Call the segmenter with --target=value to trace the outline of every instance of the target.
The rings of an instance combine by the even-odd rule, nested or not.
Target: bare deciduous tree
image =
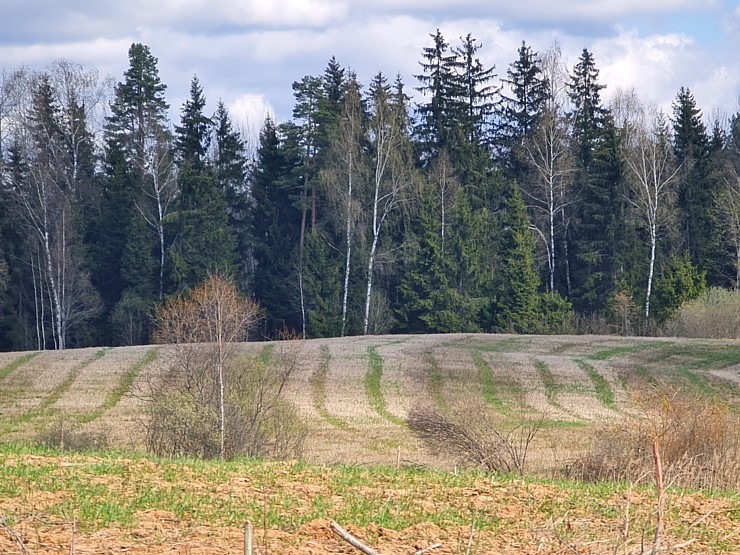
[[[624,159],[631,176],[629,183],[631,193],[629,200],[646,225],[649,237],[649,266],[644,309],[644,316],[646,325],[650,315],[650,302],[655,268],[658,233],[665,220],[669,201],[674,194],[674,185],[679,169],[675,162],[664,115],[655,109],[649,110],[640,109],[628,123],[625,130]]]
[[[302,440],[295,409],[281,398],[287,381],[300,364],[300,342],[286,341],[267,346],[259,356],[250,356],[239,346],[258,323],[261,311],[255,301],[241,296],[233,282],[219,275],[210,277],[190,293],[166,301],[156,315],[156,341],[170,344],[173,352],[172,363],[160,378],[152,382],[148,394],[149,417],[146,424],[148,450],[159,456],[192,456],[230,458],[238,454],[283,456],[294,455]]]

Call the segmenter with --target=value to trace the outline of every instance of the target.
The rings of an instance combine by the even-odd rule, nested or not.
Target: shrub
[[[80,429],[78,424],[69,422],[65,418],[60,416],[38,434],[36,438],[36,442],[48,447],[58,449],[62,451],[84,452],[91,451],[101,451],[107,449],[109,445],[108,436],[103,432],[93,432]]]
[[[520,421],[512,426],[505,427],[489,408],[482,406],[466,406],[451,410],[449,416],[429,407],[416,407],[411,410],[407,418],[407,423],[413,434],[424,442],[432,452],[449,454],[463,464],[476,466],[492,472],[509,473],[514,471],[524,474],[529,446],[542,427],[543,419],[532,421]]]
[[[665,326],[664,334],[686,337],[722,339],[720,338],[740,338],[740,291],[732,291],[720,288],[712,288],[698,298],[683,304]]]
[[[156,456],[214,458],[231,459],[238,455],[279,458],[293,457],[301,454],[305,430],[294,406],[281,397],[289,376],[297,369],[300,349],[297,343],[280,343],[276,353],[266,360],[259,356],[242,355],[230,363],[224,375],[223,429],[221,425],[221,401],[219,380],[208,370],[209,347],[199,350],[197,345],[188,346],[187,355],[176,356],[176,362],[150,386],[146,433],[147,450]]]
[[[736,490],[740,485],[740,439],[737,432],[740,427],[740,418],[727,407],[701,397],[655,390],[638,398],[639,414],[603,426],[596,430],[590,452],[568,470],[571,476],[592,481],[611,480],[638,482],[653,474],[652,442],[657,438],[659,442],[666,484],[705,489]]]
[[[172,344],[172,363],[162,376],[150,384],[148,417],[146,425],[148,451],[159,456],[186,456],[232,458],[237,455],[286,457],[301,448],[302,436],[295,411],[282,398],[283,388],[299,362],[300,342],[281,342],[276,357],[268,349],[263,356],[246,356],[238,348],[258,322],[259,307],[254,301],[241,297],[233,283],[222,277],[211,277],[188,294],[168,300],[158,311],[156,336],[159,341]]]

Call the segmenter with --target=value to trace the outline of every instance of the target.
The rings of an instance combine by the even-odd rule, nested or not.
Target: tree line
[[[211,273],[227,274],[262,306],[261,336],[272,337],[288,329],[303,337],[390,333],[485,332],[545,333],[568,332],[652,333],[681,305],[711,286],[737,289],[740,285],[740,113],[706,124],[689,88],[680,88],[668,114],[641,101],[634,92],[616,88],[607,103],[594,56],[585,48],[572,68],[566,67],[557,45],[538,53],[523,41],[516,58],[502,72],[480,60],[480,43],[469,34],[452,44],[437,30],[423,49],[411,93],[401,78],[378,73],[366,85],[332,56],[322,75],[308,75],[293,83],[294,108],[289,122],[265,121],[253,154],[222,101],[213,115],[205,113],[206,96],[196,75],[174,125],[155,58],[146,44],[130,45],[129,66],[118,82],[64,60],[41,72],[19,68],[0,75],[0,350],[22,350],[150,342],[153,310],[174,295],[193,289]]]

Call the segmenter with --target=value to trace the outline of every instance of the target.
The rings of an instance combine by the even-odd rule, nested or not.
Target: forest
[[[119,81],[62,59],[41,72],[23,67],[2,71],[0,83],[0,350],[41,350],[89,346],[146,344],[153,339],[152,315],[168,298],[188,292],[211,275],[226,275],[261,306],[260,339],[289,335],[307,338],[368,334],[474,332],[655,334],[682,304],[715,287],[736,291],[740,286],[740,113],[708,122],[688,87],[678,90],[668,114],[640,100],[637,94],[611,83],[608,98],[593,54],[584,48],[574,67],[566,67],[557,45],[538,53],[523,41],[515,60],[488,65],[479,58],[480,44],[471,34],[450,43],[438,29],[422,50],[414,84],[379,72],[366,84],[332,56],[321,75],[306,75],[293,82],[294,109],[290,122],[264,121],[257,144],[251,146],[220,100],[214,114],[207,114],[204,87],[194,75],[178,122],[170,121],[166,84],[159,79],[158,60],[146,45],[134,43],[128,51],[129,66]]]

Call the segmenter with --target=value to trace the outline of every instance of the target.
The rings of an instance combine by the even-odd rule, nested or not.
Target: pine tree
[[[101,245],[95,250],[104,263],[115,267],[104,272],[110,276],[125,259],[122,252],[130,242],[128,235],[134,217],[142,218],[148,226],[151,237],[146,239],[146,245],[141,245],[142,252],[152,252],[159,269],[150,288],[155,298],[164,296],[165,255],[167,243],[164,232],[166,216],[175,193],[174,166],[171,155],[171,138],[168,128],[167,111],[169,107],[164,96],[166,87],[159,78],[156,58],[152,55],[148,46],[136,43],[128,49],[129,67],[124,73],[124,79],[116,85],[105,132],[106,191],[110,190],[112,194],[104,194],[101,206],[101,214],[108,214],[108,219],[100,218],[94,227]],[[107,298],[119,300],[124,290],[110,292]],[[119,273],[133,275],[137,269],[121,267]],[[154,252],[147,247],[150,242],[157,244]]]

